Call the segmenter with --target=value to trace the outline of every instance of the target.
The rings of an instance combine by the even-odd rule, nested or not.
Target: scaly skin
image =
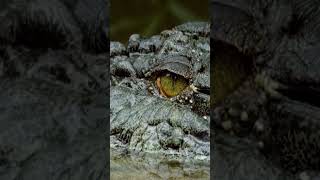
[[[313,0],[304,1],[300,0],[274,0],[266,1],[260,0],[254,1],[238,0],[234,1],[216,0],[210,0],[210,14],[212,19],[211,34],[212,50],[213,54],[218,54],[215,63],[220,65],[225,62],[224,58],[232,59],[234,63],[227,64],[244,65],[249,61],[249,68],[254,70],[244,79],[215,106],[212,119],[212,126],[217,134],[213,137],[216,149],[212,152],[215,163],[213,167],[214,179],[225,180],[233,180],[244,179],[249,180],[260,179],[265,180],[270,179],[299,179],[300,175],[319,178],[319,168],[320,160],[316,154],[319,150],[320,137],[318,131],[320,126],[319,111],[320,67],[320,61],[319,24],[320,20],[319,1]],[[231,47],[237,51],[232,58],[229,52],[225,57],[222,53],[232,49],[224,47]],[[230,66],[232,70],[238,71],[240,77],[245,74],[238,67]],[[238,74],[232,72],[224,74]],[[216,77],[217,80],[224,77]]]
[[[106,168],[108,158],[106,153],[107,148],[105,131],[108,127],[106,103],[108,88],[108,55],[109,43],[107,35],[107,20],[108,2],[97,0],[63,0],[49,1],[29,0],[21,1],[9,0],[0,2],[0,110],[0,179],[11,180],[21,179],[25,180],[42,179],[60,180],[67,179],[71,180],[88,179],[108,179]]]
[[[192,82],[192,87],[205,88],[210,88],[209,73],[209,25],[205,23],[189,23],[178,26],[172,30],[168,30],[164,31],[160,34],[147,39],[140,38],[139,35],[132,35],[129,40],[127,48],[117,42],[111,42],[111,73],[112,77],[110,106],[111,110],[111,146],[116,151],[120,151],[126,149],[130,154],[139,152],[142,156],[147,153],[168,156],[179,159],[204,159],[209,160],[210,151],[209,134],[209,95],[198,92],[194,92],[191,87],[177,97],[170,98],[162,97],[156,85],[156,76],[164,70],[181,75]]]

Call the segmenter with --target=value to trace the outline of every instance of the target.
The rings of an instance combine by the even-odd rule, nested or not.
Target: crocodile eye
[[[156,84],[159,90],[161,95],[168,97],[171,97],[179,95],[189,84],[187,79],[179,75],[168,73],[169,74],[162,75],[157,77]]]

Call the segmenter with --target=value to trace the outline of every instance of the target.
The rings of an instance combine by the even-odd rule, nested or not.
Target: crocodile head
[[[159,154],[173,158],[183,157],[183,159],[209,159],[210,150],[209,135],[209,106],[210,98],[209,91],[210,87],[209,72],[210,51],[209,36],[209,25],[206,23],[188,23],[176,27],[171,30],[162,31],[160,35],[153,36],[150,38],[141,38],[139,35],[135,34],[130,37],[127,47],[118,42],[111,42],[110,50],[111,56],[111,85],[110,89],[111,93],[110,105],[111,113],[111,148],[115,151],[124,150],[130,153],[137,153],[141,155],[150,154]]]

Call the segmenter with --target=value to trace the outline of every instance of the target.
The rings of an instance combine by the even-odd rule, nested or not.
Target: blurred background
[[[152,35],[159,34],[162,30],[170,29],[177,25],[181,24],[185,22],[194,21],[209,21],[208,8],[208,0],[137,0],[111,0],[111,14],[110,23],[111,21],[110,33],[111,41],[119,41],[123,43],[127,43],[128,39],[131,34],[140,34],[145,37],[149,37]]]

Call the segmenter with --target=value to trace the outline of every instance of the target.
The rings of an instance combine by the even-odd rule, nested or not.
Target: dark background
[[[111,41],[119,41],[125,44],[130,35],[135,33],[140,34],[144,36],[149,36],[157,34],[162,31],[166,29],[170,29],[177,25],[190,21],[209,21],[208,8],[208,1],[206,0],[197,1],[169,0],[150,0],[148,1],[142,0],[122,1],[116,0],[111,0],[111,11],[110,16],[111,26],[110,33]]]

